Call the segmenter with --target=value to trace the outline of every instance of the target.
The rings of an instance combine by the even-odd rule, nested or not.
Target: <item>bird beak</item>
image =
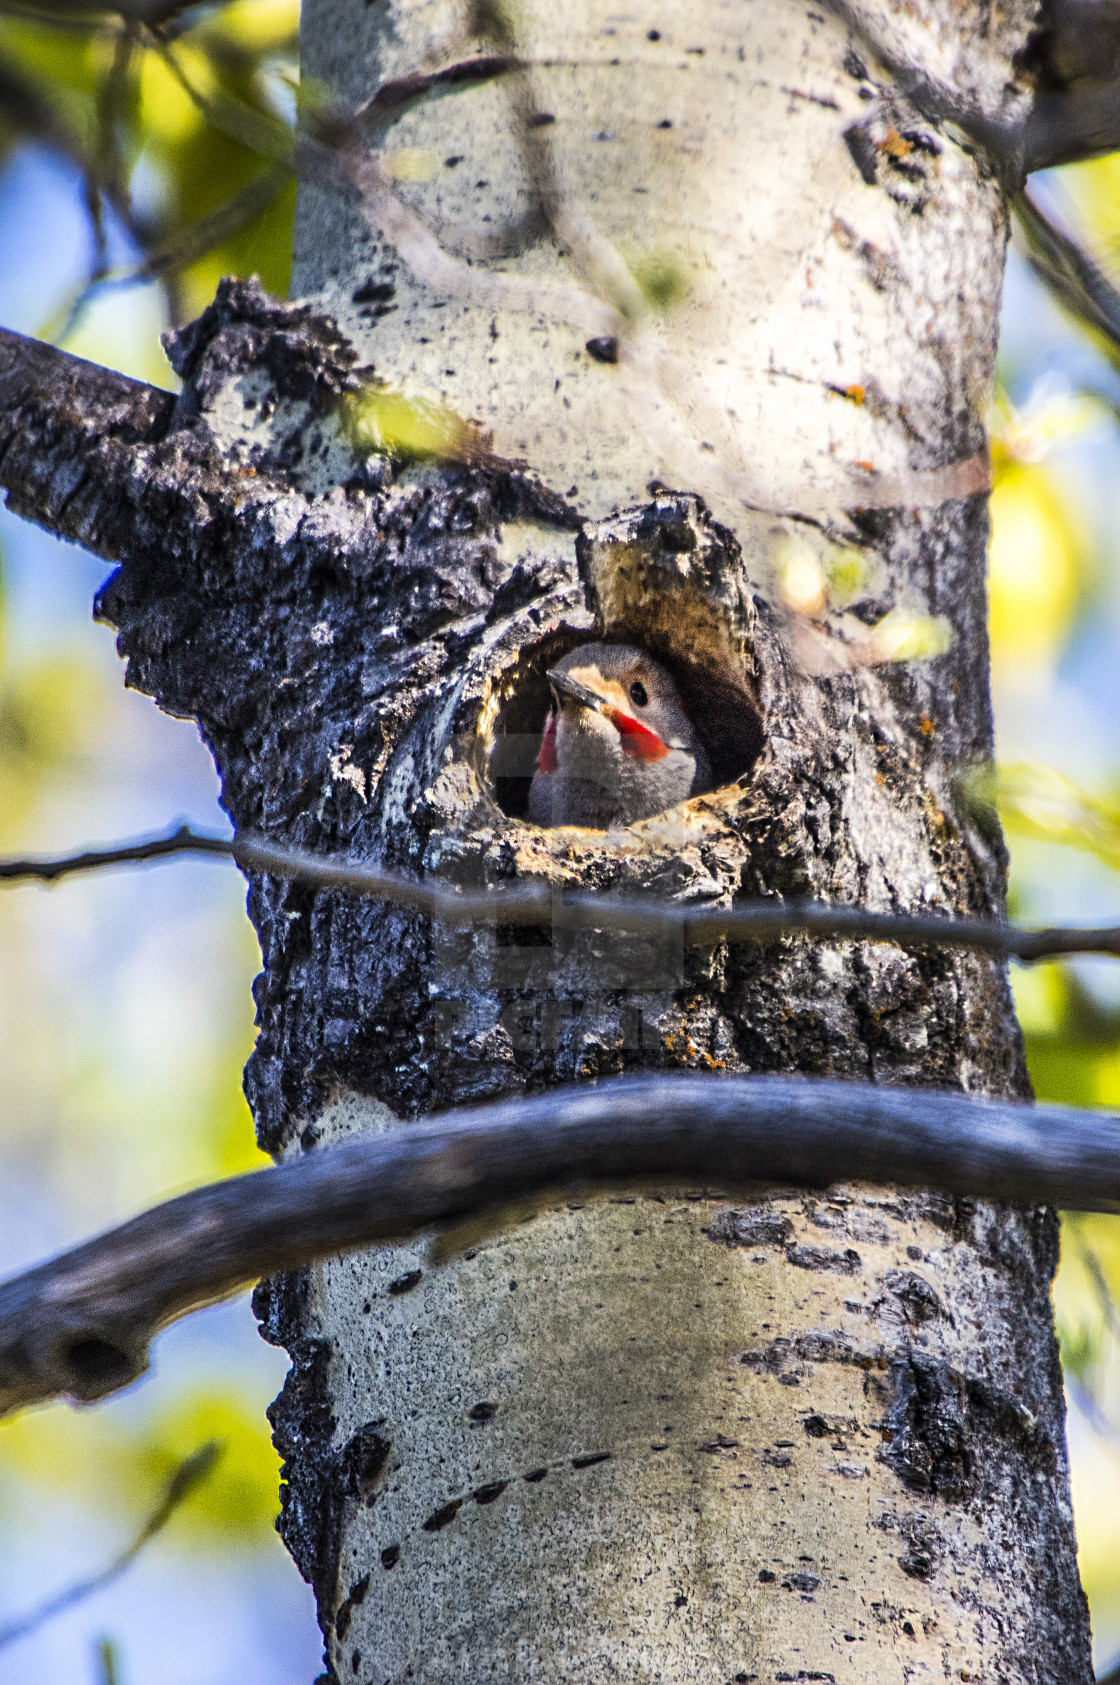
[[[606,708],[606,700],[580,681],[557,669],[548,670],[546,675],[554,691],[561,697],[566,697],[580,705],[601,712]]]

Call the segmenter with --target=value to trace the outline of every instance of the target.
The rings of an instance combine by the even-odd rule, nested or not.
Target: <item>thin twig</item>
[[[273,163],[291,166],[295,139],[293,132],[285,123],[258,107],[236,97],[218,84],[208,93],[196,86],[173,43],[154,27],[150,27],[153,46],[186,94],[209,124],[223,134]]]
[[[161,836],[50,858],[25,857],[0,860],[0,881],[38,880],[50,883],[65,876],[113,866],[157,859],[184,852],[216,854],[225,857],[232,855],[232,843],[228,840],[199,833],[184,824]]]
[[[1023,153],[1028,141],[1025,123],[1011,123],[988,116],[973,98],[944,83],[910,57],[901,38],[887,39],[891,25],[873,11],[869,12],[856,0],[823,0],[826,7],[848,32],[858,49],[873,59],[900,95],[910,102],[922,116],[936,123],[952,123],[983,148],[1009,191],[1021,185]]]
[[[127,22],[116,39],[110,71],[99,88],[96,105],[96,136],[92,151],[91,165],[85,176],[86,200],[95,242],[95,253],[90,280],[100,279],[109,270],[108,241],[104,215],[104,196],[110,192],[114,201],[130,204],[130,195],[121,160],[119,129],[127,101],[130,74],[136,42],[136,25]]]
[[[223,1453],[224,1442],[211,1438],[180,1462],[172,1474],[159,1501],[129,1544],[102,1569],[53,1595],[32,1611],[0,1627],[0,1650],[32,1634],[49,1621],[113,1583],[127,1570],[146,1546],[166,1525],[178,1508],[209,1476]]]
[[[543,881],[466,891],[439,880],[421,880],[348,856],[318,854],[247,835],[226,839],[181,826],[158,837],[61,856],[0,859],[0,882],[53,881],[77,873],[193,852],[232,859],[246,869],[343,893],[350,893],[408,906],[455,928],[494,923],[573,929],[613,929],[636,935],[662,935],[679,930],[687,943],[702,945],[718,940],[767,942],[801,934],[827,940],[880,942],[943,949],[961,949],[1030,962],[1071,954],[1120,955],[1120,927],[1025,929],[995,921],[893,913],[813,901],[762,900],[725,906],[686,902],[658,903],[650,898],[568,891]]]
[[[1075,1237],[1076,1249],[1090,1277],[1108,1329],[1115,1339],[1120,1340],[1120,1310],[1117,1306],[1099,1257],[1095,1250],[1076,1232]]]
[[[98,1672],[98,1685],[121,1685],[118,1666],[118,1648],[116,1643],[110,1636],[102,1636],[97,1640],[96,1653]]]
[[[152,1336],[173,1319],[230,1294],[258,1277],[368,1245],[395,1241],[438,1223],[577,1185],[681,1182],[720,1198],[764,1184],[820,1189],[841,1178],[990,1199],[1091,1210],[1120,1211],[1120,1131],[1116,1117],[1082,1110],[973,1099],[963,1094],[785,1077],[721,1077],[679,1072],[667,1075],[609,1079],[396,1127],[185,1194],[0,1286],[0,1414],[61,1394],[89,1402],[126,1385],[145,1369]]]
[[[1101,268],[1078,243],[1027,191],[1013,201],[1026,258],[1032,269],[1063,306],[1082,324],[1103,336],[1115,361],[1120,345],[1120,293]]]
[[[213,250],[215,246],[247,228],[271,206],[292,177],[287,166],[277,165],[264,171],[216,210],[188,225],[162,241],[150,245],[142,261],[126,271],[94,275],[84,283],[74,299],[59,339],[64,340],[71,334],[92,299],[102,292],[128,289],[158,280],[166,281],[179,271],[190,266]]]

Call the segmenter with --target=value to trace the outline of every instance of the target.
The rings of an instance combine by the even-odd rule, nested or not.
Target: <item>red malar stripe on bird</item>
[[[602,711],[620,733],[622,751],[637,760],[647,762],[658,760],[665,757],[670,750],[658,734],[621,710],[606,706]]]
[[[550,718],[544,733],[538,757],[539,770],[543,773],[552,773],[556,771],[558,764],[556,745],[557,718],[554,714]]]

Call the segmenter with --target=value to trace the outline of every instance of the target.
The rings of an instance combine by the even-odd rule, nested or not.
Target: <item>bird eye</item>
[[[630,698],[636,707],[645,707],[648,702],[648,695],[644,686],[639,682],[634,682],[629,689],[629,694]]]

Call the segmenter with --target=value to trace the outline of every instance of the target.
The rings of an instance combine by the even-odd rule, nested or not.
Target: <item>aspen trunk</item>
[[[227,454],[289,474],[256,538],[173,569],[125,570],[103,598],[139,682],[207,730],[235,822],[311,847],[351,849],[463,883],[531,877],[695,901],[809,893],[884,909],[1000,913],[1006,865],[998,833],[969,803],[961,776],[991,753],[984,591],[984,404],[990,390],[1006,230],[1003,193],[979,148],[913,108],[834,13],[782,0],[605,11],[577,0],[505,13],[411,0],[306,0],[304,78],[352,108],[384,81],[491,53],[517,54],[515,71],[414,104],[379,141],[396,192],[462,261],[455,272],[399,251],[339,192],[304,188],[297,223],[296,289],[329,313],[393,392],[480,424],[495,455],[447,466],[356,464],[336,400],[352,375],[328,326],[233,287],[176,349],[188,385],[179,412]],[[742,1207],[712,1188],[639,1187],[607,1198],[591,1190],[415,1244],[336,1260],[260,1289],[264,1333],[294,1356],[273,1420],[286,1460],[282,1533],[317,1596],[332,1681],[397,1681],[1089,1680],[1088,1631],[1069,1514],[1061,1380],[1048,1301],[1057,1217],[856,1185],[813,1198],[771,1187]],[[798,1072],[1023,1096],[1027,1081],[1004,968],[975,956],[801,940],[707,949],[498,927],[451,935],[417,915],[264,880],[250,896],[265,960],[248,1088],[264,1144],[287,1155],[454,1103],[639,1068]],[[553,659],[590,636],[641,643],[673,668],[708,744],[719,788],[626,832],[540,831],[524,818]],[[1015,71],[1034,8],[920,3],[869,12],[872,31],[992,117],[1015,117],[1031,96]],[[946,623],[950,647],[921,661],[889,661],[892,637],[934,638]]]

